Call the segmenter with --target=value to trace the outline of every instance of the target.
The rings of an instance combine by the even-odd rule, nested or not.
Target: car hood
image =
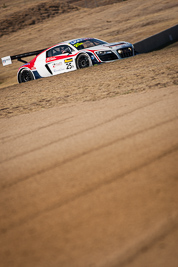
[[[84,50],[97,50],[95,51],[99,50],[97,51],[104,50],[114,50],[130,46],[132,46],[132,44],[128,42],[122,41],[121,42],[107,43],[102,45],[91,47]]]
[[[119,48],[123,47],[132,46],[131,43],[122,41],[121,42],[117,42],[105,44],[103,46],[108,48],[108,47],[112,49]]]

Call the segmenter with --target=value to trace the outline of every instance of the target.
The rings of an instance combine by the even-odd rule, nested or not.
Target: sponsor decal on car
[[[3,67],[4,66],[11,64],[12,64],[11,57],[9,56],[5,57],[3,57],[2,60]]]
[[[58,73],[64,71],[66,69],[64,67],[60,67],[62,68],[54,69],[53,70],[54,74],[56,71]]]
[[[79,43],[85,40],[89,40],[93,38],[80,38],[78,39],[73,40],[69,43],[73,45],[75,45],[73,44]]]
[[[62,65],[62,62],[57,62],[59,63],[54,63],[53,66],[53,68],[55,68]]]
[[[50,58],[46,58],[46,62],[51,61],[53,61],[57,59],[54,57],[48,57]]]
[[[62,62],[56,62],[58,63],[54,63],[52,64],[53,70],[53,72],[60,72],[65,70],[65,65],[64,67]]]
[[[73,62],[73,59],[71,58],[64,60],[65,63]]]
[[[78,43],[74,44],[74,45],[76,48],[80,46],[81,45],[83,45],[83,42]]]

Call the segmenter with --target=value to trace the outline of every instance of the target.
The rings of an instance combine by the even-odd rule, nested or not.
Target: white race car
[[[21,54],[13,56],[9,56],[2,58],[2,62],[4,66],[12,63],[12,60],[16,59],[25,63],[24,65],[19,68],[17,75],[18,82],[20,83],[44,77],[47,77],[71,71],[78,69],[85,68],[96,64],[100,64],[105,62],[109,62],[128,57],[134,56],[134,48],[132,44],[124,41],[112,43],[108,43],[104,41],[98,39],[92,38],[80,38],[63,42],[49,48],[31,52]],[[36,55],[37,56],[27,63],[26,61],[22,60],[22,58],[28,57]]]

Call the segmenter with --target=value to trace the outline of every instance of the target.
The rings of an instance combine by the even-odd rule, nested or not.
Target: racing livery
[[[80,38],[63,42],[49,48],[13,56],[10,56],[2,58],[2,62],[4,66],[12,63],[12,60],[16,59],[25,63],[24,65],[19,68],[17,75],[18,82],[20,83],[44,77],[47,77],[71,71],[78,69],[85,68],[94,65],[109,62],[128,57],[134,56],[134,48],[132,44],[124,41],[120,42],[110,43],[97,39],[93,38]],[[27,62],[21,59],[27,57],[35,55],[37,56],[27,63]]]

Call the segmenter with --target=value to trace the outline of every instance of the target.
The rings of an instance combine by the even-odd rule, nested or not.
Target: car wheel
[[[92,62],[89,56],[85,54],[79,54],[79,55],[76,60],[76,63],[77,69],[80,69],[92,66]]]
[[[35,79],[34,78],[34,77],[31,71],[26,69],[22,69],[19,74],[18,77],[19,84],[20,83],[27,82]]]

